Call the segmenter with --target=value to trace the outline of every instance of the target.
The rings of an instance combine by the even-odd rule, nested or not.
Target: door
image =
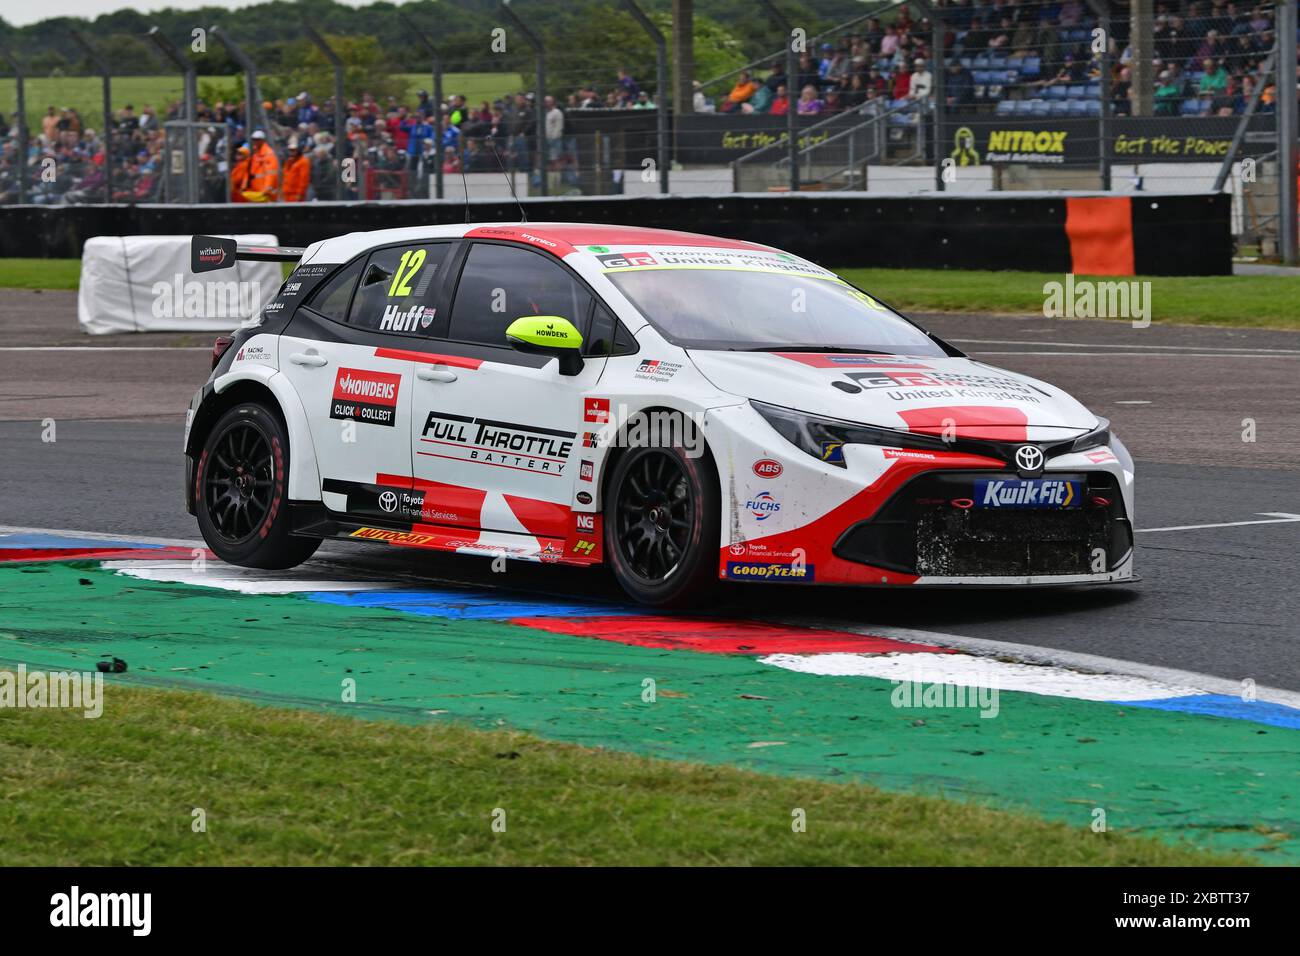
[[[409,524],[409,491],[412,487],[410,441],[414,364],[403,348],[434,322],[443,268],[451,243],[429,243],[379,249],[359,258],[326,282],[296,315],[280,341],[280,365],[302,400],[310,424],[321,481],[323,502],[329,510],[369,521]]]
[[[574,493],[593,478],[591,464],[583,471],[582,440],[583,399],[599,380],[606,359],[590,354],[578,375],[560,375],[557,359],[517,351],[506,344],[505,329],[517,318],[530,315],[562,316],[581,330],[587,329],[594,301],[590,292],[567,268],[547,254],[507,244],[476,242],[468,247],[455,289],[444,339],[447,354],[416,362],[411,439],[415,483],[426,488],[425,503],[445,502],[448,522],[503,533],[491,539],[507,550],[511,542],[525,552],[548,551],[545,539],[566,537]]]

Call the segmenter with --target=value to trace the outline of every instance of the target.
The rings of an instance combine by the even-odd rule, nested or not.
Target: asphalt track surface
[[[1300,692],[1300,519],[1300,465],[1300,333],[1169,326],[1136,329],[1127,323],[970,315],[915,317],[980,360],[1045,379],[1064,388],[1114,423],[1138,463],[1138,540],[1136,585],[1091,588],[922,592],[735,585],[723,592],[719,613],[844,626],[905,628],[1106,657]],[[182,506],[180,444],[183,410],[207,372],[211,334],[156,334],[90,338],[75,325],[75,293],[0,290],[0,525],[198,540],[197,528]],[[421,554],[364,545],[329,544],[319,560],[404,581],[445,581],[617,601],[619,592],[606,572],[511,563],[504,574],[492,574],[485,559]],[[55,442],[42,441],[48,418],[54,422]],[[1247,418],[1254,423],[1254,442],[1242,441]]]

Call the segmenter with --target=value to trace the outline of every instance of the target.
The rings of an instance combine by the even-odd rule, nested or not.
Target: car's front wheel
[[[196,470],[195,483],[196,512],[203,537],[215,555],[229,563],[253,568],[282,569],[300,565],[318,549],[321,539],[291,536],[287,497],[289,441],[284,426],[273,411],[258,403],[239,403],[220,417],[206,438]]]
[[[720,510],[718,483],[709,452],[689,457],[681,447],[632,449],[617,462],[609,485],[605,508],[605,551],[609,565],[621,586],[639,603],[663,607],[681,607],[701,602],[717,581]]]

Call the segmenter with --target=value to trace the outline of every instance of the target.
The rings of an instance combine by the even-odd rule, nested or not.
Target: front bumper
[[[993,509],[977,507],[974,491],[978,480],[1014,479],[1015,475],[986,472],[941,471],[923,473],[900,487],[874,515],[845,529],[832,548],[833,554],[845,560],[916,577],[915,584],[996,579],[1042,582],[1050,577],[1089,580],[1118,573],[1130,562],[1133,544],[1132,528],[1115,475],[1105,471],[1052,476],[1077,479],[1084,490],[1078,507],[1049,509]]]

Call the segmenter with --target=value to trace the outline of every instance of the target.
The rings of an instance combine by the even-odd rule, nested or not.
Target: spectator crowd
[[[166,149],[180,149],[183,135],[194,135],[199,159],[200,202],[262,202],[432,196],[441,127],[442,173],[517,171],[558,174],[564,184],[578,181],[577,139],[566,130],[566,112],[597,109],[654,110],[655,102],[624,68],[606,89],[586,83],[561,102],[524,92],[472,105],[459,93],[439,104],[423,89],[409,102],[366,94],[345,105],[341,130],[332,98],[318,102],[309,91],[259,103],[251,119],[245,102],[198,103],[198,125],[169,143],[163,125],[183,116],[179,101],[159,112],[151,105],[124,105],[107,131],[72,109],[49,106],[21,156],[15,117],[0,117],[0,203],[16,202],[19,169],[26,169],[27,201],[41,204],[163,201]],[[1044,114],[1099,111],[1102,60],[1091,7],[1080,0],[952,0],[943,6],[942,56],[935,57],[933,24],[901,6],[888,19],[870,18],[852,34],[827,40],[799,56],[792,78],[781,55],[760,70],[746,69],[711,90],[695,83],[693,106],[697,113],[826,116],[864,107],[914,113],[934,100],[936,61],[944,65],[944,106],[948,111]],[[1240,115],[1256,90],[1261,66],[1274,44],[1274,5],[1230,0],[1156,0],[1154,30],[1154,113],[1160,115]],[[1132,113],[1134,55],[1123,10],[1113,20],[1109,45],[1113,113]],[[1257,108],[1266,113],[1276,109],[1273,81],[1265,79]],[[339,163],[350,161],[349,174],[340,185]]]

